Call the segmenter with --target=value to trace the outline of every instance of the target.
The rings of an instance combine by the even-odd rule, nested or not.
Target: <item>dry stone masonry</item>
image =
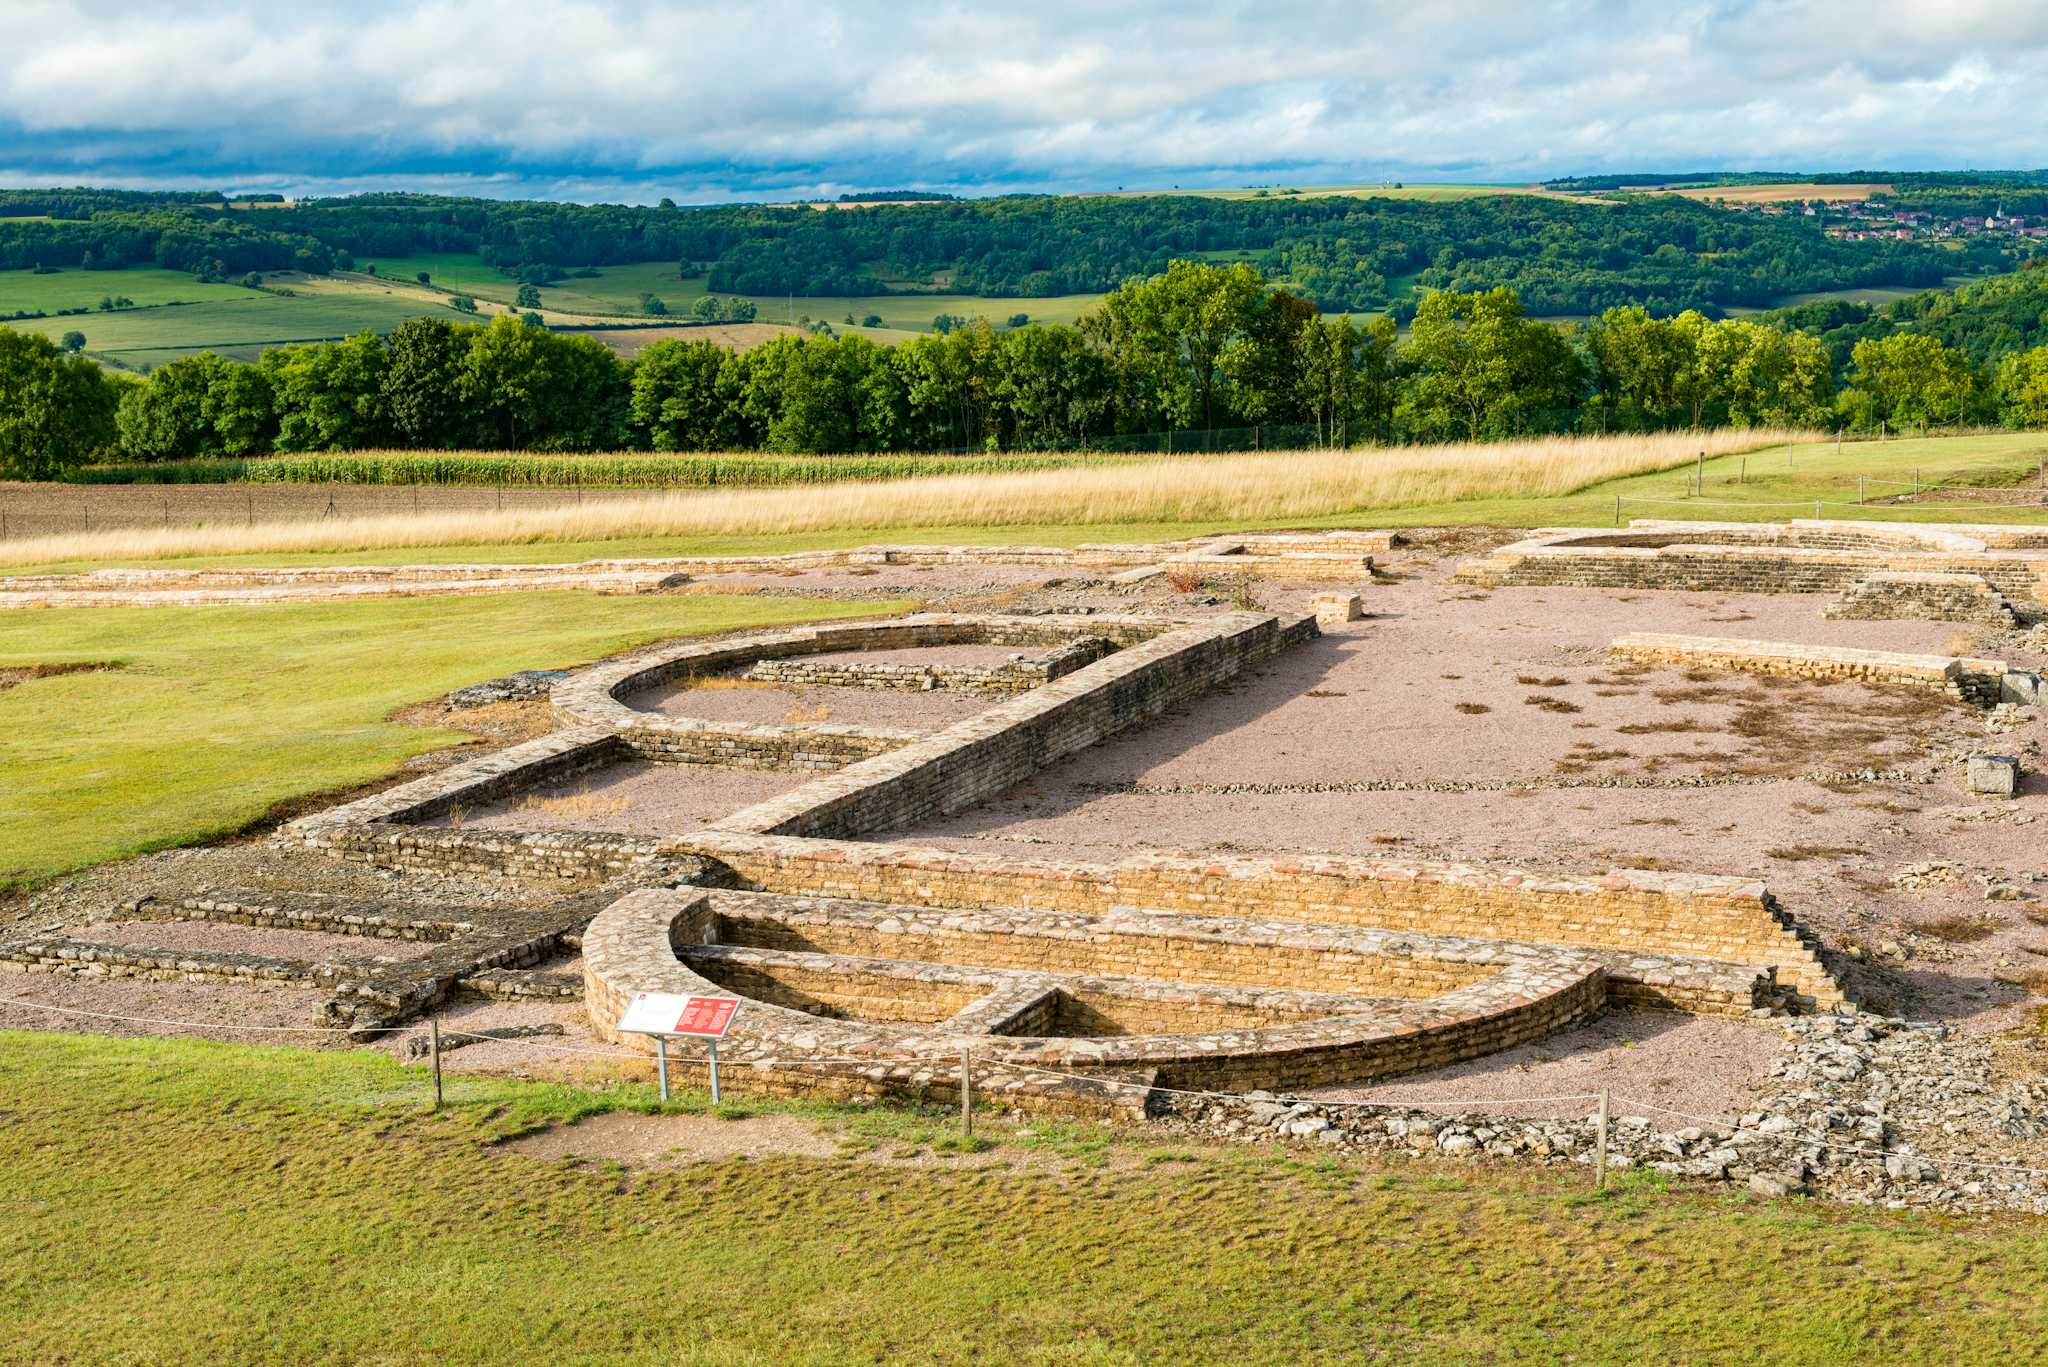
[[[1885,620],[1910,619],[1962,622],[2009,628],[2019,623],[2010,602],[1980,575],[1930,572],[1873,572],[1825,609],[1824,616],[1833,619]]]
[[[1366,1080],[1461,1060],[1535,1039],[1615,1003],[1716,1015],[1839,1007],[1844,1000],[1807,934],[1752,880],[1631,871],[1575,880],[1425,861],[1304,856],[1283,860],[1146,856],[1115,864],[1020,860],[891,844],[886,833],[977,805],[1068,755],[1197,697],[1318,632],[1316,617],[1227,610],[1204,618],[917,615],[887,622],[802,628],[656,647],[573,674],[551,692],[561,732],[292,824],[283,837],[346,858],[396,866],[504,873],[588,888],[621,877],[644,886],[606,906],[583,934],[582,998],[592,1021],[609,1033],[636,991],[729,991],[749,998],[726,1048],[738,1085],[779,1092],[878,1097],[946,1085],[967,1048],[981,1087],[1016,1103],[1102,1113],[1145,1109],[1155,1088],[1305,1087]],[[628,757],[665,763],[781,768],[813,774],[793,790],[694,830],[661,837],[459,830],[450,814]],[[962,687],[992,695],[983,712],[930,734],[713,722],[641,712],[632,700],[680,680],[738,675],[839,687]],[[952,645],[1017,646],[1037,679],[1029,687],[868,660],[872,651]],[[556,991],[559,976],[524,985],[517,967],[467,977],[500,993]],[[1314,605],[1333,626],[1354,620],[1356,597],[1338,593]]]
[[[2003,661],[1968,657],[1953,657],[1663,633],[1630,633],[1612,641],[1609,653],[1618,660],[1639,664],[1719,669],[1812,680],[1850,680],[1947,694],[1987,708],[2000,703],[2007,667]]]

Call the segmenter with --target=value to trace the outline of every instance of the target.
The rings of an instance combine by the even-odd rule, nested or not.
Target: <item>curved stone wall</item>
[[[1595,957],[1557,948],[1319,928],[1315,932],[1217,919],[1200,928],[1220,943],[1281,945],[1290,937],[1310,955],[1358,961],[1416,959],[1473,980],[1418,1000],[1393,997],[1368,1005],[1345,993],[1311,989],[1352,1012],[1242,1029],[1082,1036],[993,1034],[988,1027],[1029,1016],[1021,1007],[995,1019],[969,1005],[931,1024],[840,1019],[752,998],[737,1015],[720,1055],[759,1085],[788,1087],[812,1074],[842,1072],[878,1081],[892,1074],[926,1077],[970,1051],[979,1084],[982,1069],[1143,1077],[1151,1086],[1217,1088],[1291,1087],[1359,1082],[1478,1056],[1540,1037],[1598,1010],[1606,1002],[1605,972]],[[583,937],[586,1010],[602,1032],[621,1043],[653,1050],[651,1040],[619,1033],[617,1024],[635,993],[728,994],[728,988],[678,957],[693,945],[716,945],[722,896],[746,896],[691,889],[649,889],[627,895],[598,915]],[[905,983],[929,986],[951,967],[922,960],[820,954],[813,971],[844,970],[851,976],[898,971]],[[1136,921],[1113,927],[1081,924],[1082,918],[1053,933],[1068,949],[1104,938],[1152,939]],[[1102,976],[1048,969],[1037,973],[1039,995],[1101,991]],[[1114,985],[1131,994],[1201,993],[1201,988],[1169,980],[1125,978]],[[1017,985],[984,968],[968,975],[975,1002]],[[996,944],[1025,927],[971,924],[954,916],[952,929]],[[846,925],[884,924],[895,918],[878,909],[845,907]],[[1155,923],[1148,930],[1162,937],[1175,927]]]

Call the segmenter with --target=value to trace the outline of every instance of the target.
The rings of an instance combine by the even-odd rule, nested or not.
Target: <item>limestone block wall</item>
[[[894,960],[909,960],[1074,976],[1114,976],[1232,987],[1284,987],[1305,991],[1424,999],[1470,985],[1500,970],[1500,956],[1487,942],[1437,936],[1415,937],[1372,931],[1304,930],[1300,924],[1185,915],[1160,916],[1124,911],[1101,915],[993,910],[945,911],[762,894],[715,895],[717,944]]]
[[[1992,659],[1927,655],[1664,633],[1631,633],[1614,639],[1609,650],[1615,658],[1642,664],[1721,669],[1803,679],[1841,679],[1950,694],[1988,707],[1999,699],[1999,679],[2008,671],[2004,662]]]
[[[1103,637],[1084,637],[1064,643],[1037,659],[1018,658],[993,667],[893,663],[885,661],[828,661],[801,658],[762,661],[745,672],[746,679],[796,686],[868,688],[901,691],[954,691],[1005,696],[1023,692],[1077,670],[1111,652],[1116,647]]]
[[[1824,616],[1833,619],[1888,620],[1903,619],[1966,622],[2005,627],[2015,626],[2017,618],[2007,599],[1979,575],[1948,573],[1899,573],[1872,573],[1824,610]]]
[[[878,1084],[950,1064],[966,1046],[1002,1087],[1008,1069],[1032,1076],[1071,1071],[1147,1078],[1165,1086],[1307,1086],[1359,1081],[1457,1060],[1539,1037],[1599,1009],[1606,994],[1603,971],[1594,960],[1565,951],[1494,945],[1490,951],[1500,969],[1480,982],[1430,1000],[1395,1002],[1379,1011],[1265,1027],[1187,1034],[1020,1038],[965,1036],[937,1028],[831,1019],[756,1000],[743,1005],[720,1052],[732,1063],[726,1082],[741,1091],[760,1081],[785,1088],[850,1073]],[[679,923],[701,924],[710,895],[688,889],[649,889],[627,895],[599,914],[584,934],[585,1007],[600,1031],[622,1043],[651,1049],[651,1042],[616,1029],[628,1002],[639,992],[705,992],[713,982],[677,958],[676,944],[689,936]]]
[[[1825,1009],[1846,1000],[1790,917],[1771,903],[1760,880],[1618,869],[1596,879],[1571,879],[1445,863],[1326,856],[1262,859],[1151,856],[1115,864],[1033,860],[887,844],[704,830],[688,836],[677,848],[708,860],[735,886],[802,895],[939,907],[1009,907],[1100,916],[1124,908],[1308,922],[1476,938],[1557,944],[1772,967],[1780,980]]]
[[[1173,621],[1156,617],[1101,615],[1080,619],[943,614],[920,614],[883,621],[758,632],[709,642],[667,643],[580,671],[554,688],[550,703],[560,722],[571,727],[600,726],[618,732],[634,755],[654,761],[768,769],[828,771],[899,749],[925,733],[890,728],[721,722],[661,716],[631,707],[629,697],[691,677],[718,675],[746,665],[783,667],[802,672],[804,657],[822,654],[964,644],[1070,647],[1081,637],[1100,639],[1119,647],[1143,642],[1173,627]]]
[[[971,807],[1071,753],[1169,709],[1318,631],[1312,616],[1289,619],[1242,611],[1180,628],[1139,644],[887,755],[853,765],[718,822],[720,830],[839,838],[888,829]]]
[[[1582,529],[1549,529],[1461,565],[1456,581],[1484,587],[1568,587],[1774,593],[1843,593],[1875,573],[1965,573],[1978,575],[2009,597],[2036,600],[2048,589],[2048,553],[2041,538],[1994,533],[1985,528],[1818,521],[1797,521],[1776,526],[1638,521],[1622,532],[1593,532]]]
[[[830,772],[851,763],[888,753],[919,740],[924,733],[892,728],[828,725],[757,724],[646,717],[617,734],[631,756],[653,762],[781,771]]]

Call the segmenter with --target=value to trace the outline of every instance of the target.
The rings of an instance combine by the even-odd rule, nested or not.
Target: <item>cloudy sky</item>
[[[908,186],[973,191],[1414,179],[1485,181],[1622,170],[2007,168],[2048,166],[2048,4],[2038,0],[1874,0],[1759,3],[1425,0],[1187,5],[1074,3],[982,4],[612,0],[184,1],[166,6],[86,0],[0,0],[0,184],[86,183],[325,192],[394,187],[580,199],[712,201]]]

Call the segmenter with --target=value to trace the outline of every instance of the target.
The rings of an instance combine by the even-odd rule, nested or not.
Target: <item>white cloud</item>
[[[1288,177],[1448,173],[1467,179],[1606,169],[2036,166],[2048,161],[2037,99],[2048,71],[2048,7],[2028,0],[1831,0],[1827,3],[1592,0],[1230,4],[1196,16],[1170,5],[1108,7],[1060,0],[998,11],[986,5],[759,0],[749,5],[518,0],[273,4],[203,0],[143,12],[98,0],[0,0],[9,40],[0,50],[0,160],[37,179],[319,184],[416,183],[640,198],[885,184],[1134,185],[1276,173]]]

